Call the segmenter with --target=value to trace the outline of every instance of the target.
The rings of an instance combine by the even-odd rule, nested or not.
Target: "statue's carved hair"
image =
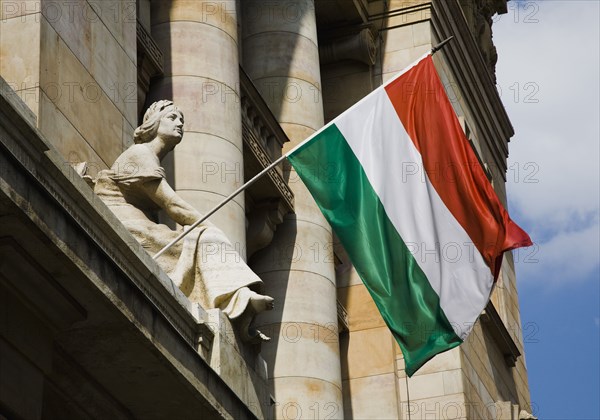
[[[134,142],[137,144],[149,142],[155,138],[157,134],[160,121],[167,112],[176,111],[184,115],[179,108],[175,106],[173,102],[169,100],[159,100],[161,101],[154,102],[147,110],[144,116],[142,125],[137,128],[134,133]]]

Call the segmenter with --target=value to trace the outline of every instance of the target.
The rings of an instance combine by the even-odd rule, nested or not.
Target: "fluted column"
[[[308,192],[293,170],[287,167],[286,176],[295,195],[295,214],[288,215],[278,227],[272,245],[252,256],[251,265],[265,282],[266,293],[276,298],[276,309],[259,317],[257,325],[274,338],[271,342],[262,346],[262,352],[269,366],[269,375],[276,402],[276,418],[339,418],[343,416],[339,348],[337,326],[336,293],[331,230]],[[242,13],[243,43],[242,47],[244,67],[290,139],[287,148],[293,147],[323,125],[323,110],[321,98],[319,58],[314,4],[312,0],[290,0],[274,2],[259,0],[244,0]]]
[[[174,187],[178,193],[201,212],[206,212],[243,183],[243,162],[239,81],[238,16],[236,0],[205,1],[201,0],[162,0],[152,2],[151,16],[153,37],[164,54],[164,77],[152,85],[147,103],[160,99],[172,99],[185,113],[185,133],[183,141],[174,151],[173,166],[168,168],[172,172]],[[244,196],[241,194],[210,218],[225,232],[239,252],[245,256],[245,223]]]

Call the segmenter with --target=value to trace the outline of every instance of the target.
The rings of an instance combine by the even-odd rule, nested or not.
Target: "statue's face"
[[[174,110],[168,112],[161,118],[159,126],[157,135],[162,138],[175,141],[174,145],[178,144],[181,140],[183,136],[183,130],[184,120],[183,115],[178,111]]]

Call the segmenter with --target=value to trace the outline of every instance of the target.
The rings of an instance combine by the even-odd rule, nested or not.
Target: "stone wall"
[[[0,40],[2,55],[0,73],[14,90],[18,92],[37,117],[37,125],[48,137],[67,162],[87,161],[91,171],[95,172],[113,164],[114,159],[132,142],[133,129],[137,124],[137,104],[136,33],[135,1],[106,1],[82,0],[67,2],[49,0],[27,1],[2,0],[0,4]]]

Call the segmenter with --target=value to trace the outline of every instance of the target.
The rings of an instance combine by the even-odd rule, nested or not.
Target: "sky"
[[[526,357],[533,411],[540,419],[600,419],[600,227],[600,181],[599,78],[600,0],[514,0],[509,2],[509,13],[494,17],[493,38],[498,51],[497,86],[516,132],[510,143],[507,182],[509,209],[512,218],[530,234],[536,246],[515,252],[518,287]]]

